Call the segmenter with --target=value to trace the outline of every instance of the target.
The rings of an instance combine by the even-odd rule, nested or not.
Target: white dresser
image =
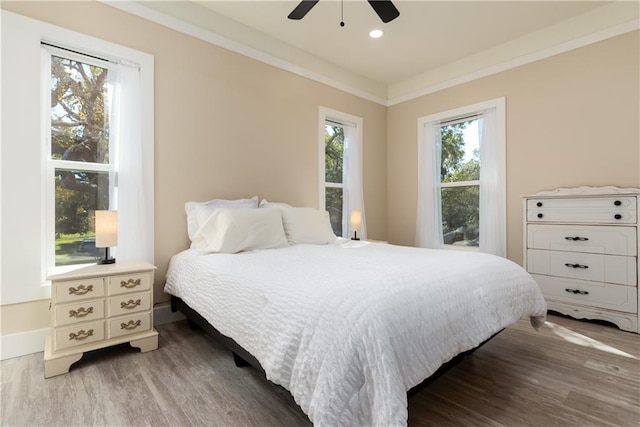
[[[158,334],[153,327],[153,278],[155,266],[142,262],[118,262],[114,264],[102,265],[94,265],[67,273],[51,276],[51,294],[52,330],[45,343],[44,361],[46,378],[68,372],[71,365],[82,357],[84,352],[127,342],[144,352],[156,349],[158,345]]]
[[[556,189],[524,197],[524,266],[532,275],[540,287],[550,309],[579,319],[598,319],[612,322],[621,329],[638,333],[638,244],[640,240],[638,219],[640,215],[639,205],[640,189],[609,187],[581,187]]]

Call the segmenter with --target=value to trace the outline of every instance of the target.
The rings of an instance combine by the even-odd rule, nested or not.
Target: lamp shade
[[[100,247],[104,248],[116,246],[117,244],[117,211],[103,210],[95,210],[95,233],[96,231],[95,243],[96,247]]]
[[[360,231],[362,222],[362,212],[360,211],[352,211],[350,215],[350,219],[351,229],[354,231]]]

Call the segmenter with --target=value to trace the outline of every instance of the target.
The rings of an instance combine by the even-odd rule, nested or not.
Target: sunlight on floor
[[[548,321],[544,324],[549,327],[553,333],[569,342],[586,347],[591,347],[601,351],[603,351],[625,357],[629,358],[638,359],[637,357],[598,341],[551,322]]]

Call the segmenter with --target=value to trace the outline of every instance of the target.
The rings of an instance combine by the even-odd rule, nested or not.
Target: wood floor
[[[190,330],[184,321],[158,327],[161,345],[158,350],[143,354],[125,345],[86,354],[68,374],[44,380],[42,353],[0,361],[1,389],[0,419],[3,426],[84,426],[90,425],[217,426],[307,426],[311,424],[286,391],[266,381],[252,368],[236,368],[230,355],[199,331]],[[461,363],[412,397],[409,402],[409,426],[640,426],[640,336],[603,324],[586,322],[550,315],[547,323],[538,333],[525,321],[521,321],[504,331]]]

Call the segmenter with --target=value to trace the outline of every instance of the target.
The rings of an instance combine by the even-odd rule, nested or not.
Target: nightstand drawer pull
[[[565,266],[572,268],[577,268],[586,269],[590,268],[586,265],[576,264],[569,263],[565,263]]]
[[[122,329],[131,330],[136,328],[141,325],[141,320],[138,320],[134,322],[133,320],[128,321],[130,322],[120,324],[120,329]]]
[[[89,292],[93,291],[93,285],[90,285],[86,287],[83,285],[79,285],[78,288],[72,287],[69,288],[69,294],[78,295],[83,295],[88,293]]]
[[[124,309],[130,309],[135,308],[135,307],[140,305],[141,303],[141,299],[137,299],[136,301],[132,300],[130,300],[127,302],[121,302],[120,306]]]
[[[85,307],[80,307],[77,311],[75,310],[70,310],[69,313],[69,317],[76,317],[81,318],[79,317],[84,317],[92,313],[93,313],[94,308],[93,307],[89,307],[88,309],[83,308]]]
[[[620,214],[615,214],[614,217],[617,221],[618,220],[622,219],[622,215]]]
[[[69,333],[69,340],[83,340],[91,336],[93,336],[94,330],[95,329],[89,329],[88,331],[80,330],[77,334],[75,333]]]
[[[140,285],[141,284],[141,280],[139,279],[133,280],[135,279],[129,279],[126,281],[121,281],[120,283],[120,287],[124,287],[130,289]]]
[[[570,293],[584,295],[588,295],[589,293],[588,291],[584,291],[577,289],[572,289],[566,288],[565,291]]]
[[[582,237],[577,237],[579,236],[573,237],[568,237],[570,236],[566,237],[565,236],[565,240],[574,241],[588,241],[589,239],[590,238]]]

